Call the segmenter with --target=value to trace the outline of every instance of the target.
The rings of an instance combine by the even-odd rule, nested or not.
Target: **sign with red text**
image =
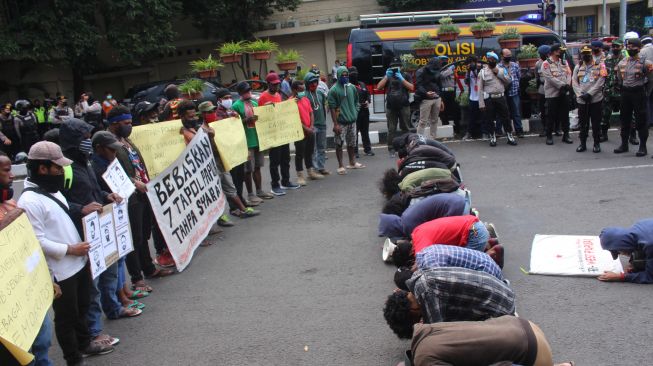
[[[599,236],[552,235],[538,235],[534,237],[531,253],[530,274],[569,276],[587,276],[596,277],[606,271],[619,273],[624,272],[620,260],[613,260],[611,253],[601,248]]]
[[[212,226],[224,211],[226,199],[221,187],[218,170],[208,135],[201,128],[179,157],[168,167],[147,184],[148,190],[147,194],[160,229],[165,239],[166,243],[179,271],[187,267],[196,249],[207,236]]]

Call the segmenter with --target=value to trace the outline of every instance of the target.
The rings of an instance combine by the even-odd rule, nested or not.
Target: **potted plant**
[[[217,76],[217,69],[224,66],[224,65],[217,60],[212,58],[210,53],[206,59],[201,59],[193,61],[189,63],[191,67],[191,71],[198,74],[199,77],[204,79],[209,78],[213,78]]]
[[[220,54],[221,59],[223,63],[235,63],[240,62],[242,54],[245,50],[244,44],[242,40],[238,42],[227,42],[221,45],[218,50]]]
[[[296,69],[298,63],[302,58],[301,54],[297,50],[291,49],[281,50],[277,52],[276,59],[276,63],[278,68],[283,71],[288,71]]]
[[[495,23],[489,22],[487,17],[483,16],[478,16],[480,17],[476,17],[476,21],[470,27],[470,29],[473,34],[475,38],[487,38],[492,36],[494,31],[496,27]]]
[[[457,39],[460,33],[460,29],[453,23],[453,19],[450,17],[444,17],[439,20],[440,26],[437,32],[438,39],[442,42],[446,42],[453,41]]]
[[[518,55],[517,53],[517,58],[521,68],[530,68],[534,67],[538,59],[537,47],[532,44],[521,45]]]
[[[431,41],[431,37],[428,32],[424,32],[420,34],[420,35],[417,41],[412,44],[413,49],[414,49],[417,56],[429,56],[434,54],[435,43]]]
[[[278,50],[278,44],[268,39],[265,40],[257,39],[254,41],[252,41],[245,44],[245,48],[247,52],[253,56],[255,60],[267,60],[271,58],[271,53]]]
[[[507,27],[498,38],[498,41],[501,47],[507,49],[516,49],[520,47],[521,43],[521,36],[518,31],[517,27]]]
[[[537,81],[534,77],[533,79],[529,80],[528,85],[525,90],[525,91],[529,96],[531,100],[536,100],[539,98],[538,94],[538,90]]]
[[[408,53],[400,55],[400,59],[402,63],[402,70],[405,71],[409,72],[416,71],[418,67],[416,63],[415,62],[415,58],[412,54]]]
[[[188,99],[193,100],[201,99],[204,86],[204,81],[196,78],[192,78],[187,80],[178,87],[181,94]]]

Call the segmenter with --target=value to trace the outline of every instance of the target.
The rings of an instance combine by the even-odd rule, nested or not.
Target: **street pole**
[[[603,0],[602,3],[602,23],[601,32],[602,36],[604,36],[608,35],[607,28],[608,27],[606,23],[607,11],[606,0]]]
[[[558,5],[559,13],[559,19],[560,17],[559,25],[560,27],[559,34],[563,39],[566,43],[566,18],[564,8],[564,1],[566,0],[559,0],[559,7]]]
[[[626,32],[627,7],[627,5],[626,0],[620,0],[620,8],[619,29],[619,37],[623,37]]]

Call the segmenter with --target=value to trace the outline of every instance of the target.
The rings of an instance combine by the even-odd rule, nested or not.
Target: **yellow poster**
[[[31,225],[24,213],[0,232],[0,341],[21,364],[26,365],[34,358],[28,351],[37,335],[47,311],[51,306],[53,298],[53,286],[45,258]]]
[[[223,119],[209,124],[215,131],[215,140],[225,171],[229,171],[234,167],[239,165],[247,161],[248,154],[248,150],[245,133],[240,117],[234,117]]]
[[[255,124],[259,142],[259,149],[262,151],[275,147],[297,141],[302,140],[304,136],[297,104],[295,98],[284,102],[255,108],[255,114],[259,117]]]
[[[183,137],[180,133],[182,125],[180,120],[163,122],[138,126],[134,127],[129,139],[134,143],[141,153],[151,179],[155,177],[159,174],[175,161],[184,150],[186,146]]]

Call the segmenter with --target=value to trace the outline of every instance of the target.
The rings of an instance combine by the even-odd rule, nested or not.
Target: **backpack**
[[[387,108],[395,110],[400,109],[404,107],[409,105],[409,99],[408,92],[399,79],[392,78],[389,83],[387,92],[386,99]]]

